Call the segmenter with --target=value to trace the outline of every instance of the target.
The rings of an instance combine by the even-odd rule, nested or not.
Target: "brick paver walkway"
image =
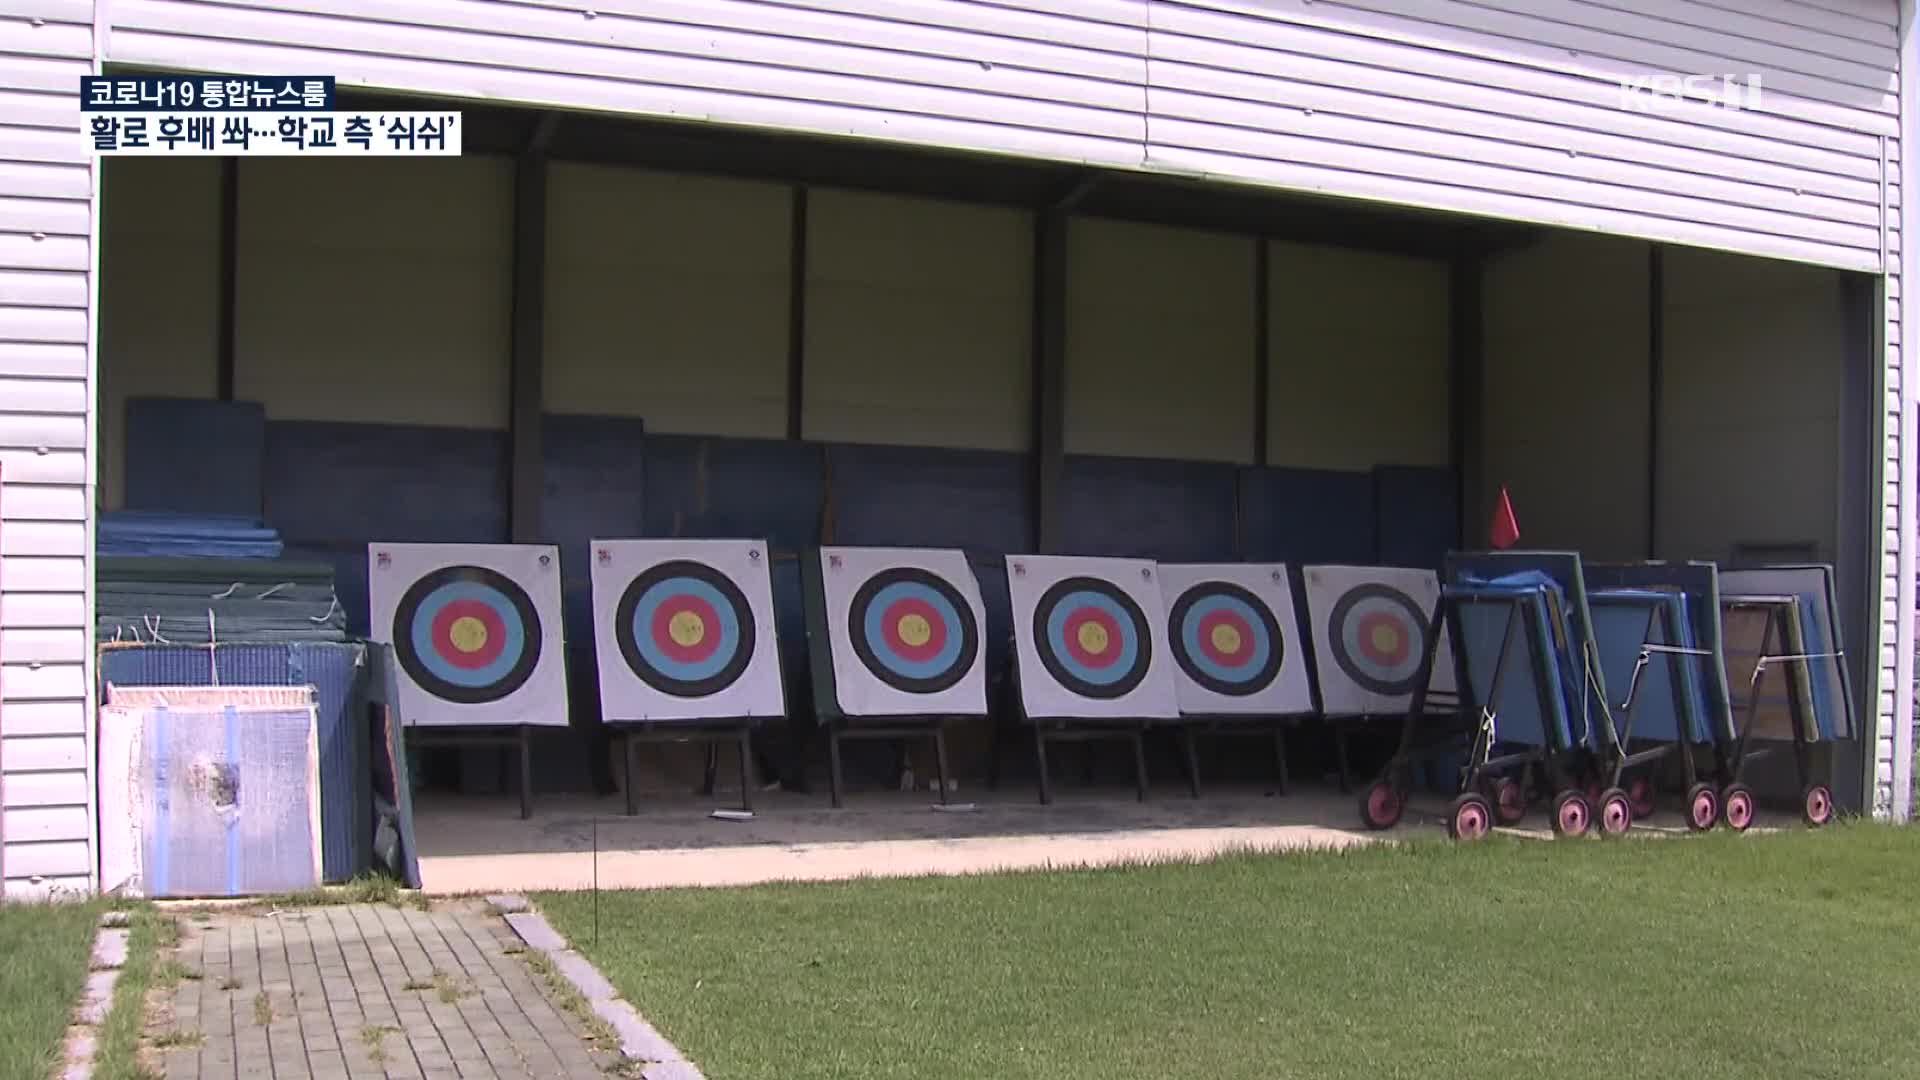
[[[151,1030],[167,1080],[214,1080],[248,1078],[339,1080],[362,1077],[541,1079],[602,1076],[616,1058],[589,1045],[587,1031],[575,1016],[557,1007],[520,952],[520,941],[499,917],[477,902],[462,901],[426,911],[380,904],[320,907],[265,914],[227,913],[181,920],[182,938],[174,958],[188,976],[159,994]]]

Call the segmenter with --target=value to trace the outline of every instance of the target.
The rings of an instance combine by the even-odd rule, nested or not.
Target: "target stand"
[[[711,797],[715,787],[718,740],[738,742],[742,810],[752,809],[752,731],[768,718],[785,716],[784,692],[779,665],[767,547],[763,540],[594,540],[591,573],[597,661],[603,721],[621,741],[628,815],[637,814],[636,763],[640,743],[709,743],[703,794]]]
[[[1143,802],[1149,793],[1144,738],[1149,727],[1181,720],[1165,632],[1165,615],[1156,564],[1148,560],[1019,555],[1006,557],[1014,630],[1013,693],[1021,714],[1033,728],[1040,802],[1053,801],[1046,753],[1049,742],[1127,741],[1132,745],[1137,797]]]
[[[823,547],[803,558],[802,571],[816,712],[828,743],[832,806],[844,805],[841,740],[932,740],[940,804],[950,801],[946,732],[950,722],[987,717],[984,639],[985,610],[978,582],[962,551],[950,549]]]
[[[1167,607],[1167,643],[1176,663],[1175,680],[1192,792],[1199,796],[1199,759],[1193,743],[1196,732],[1218,737],[1255,737],[1272,739],[1278,793],[1285,796],[1289,789],[1285,730],[1315,710],[1305,652],[1299,645],[1293,583],[1284,564],[1160,564],[1160,588]]]
[[[544,545],[428,544],[376,543],[369,545],[369,591],[372,640],[393,648],[397,702],[408,747],[495,747],[518,752],[520,818],[531,817],[531,732],[534,727],[565,727],[568,723],[561,617],[559,549]]]

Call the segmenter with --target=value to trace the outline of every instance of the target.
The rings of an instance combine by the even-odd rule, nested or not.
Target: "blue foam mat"
[[[1224,464],[1069,454],[1061,510],[1063,521],[1062,552],[1091,556],[1147,558],[1173,562],[1225,561],[1237,557],[1235,514],[1236,467]]]
[[[104,451],[123,455],[126,507],[192,513],[203,512],[259,518],[263,511],[266,420],[264,407],[258,403],[158,397],[135,397],[127,400],[124,446]]]
[[[1374,486],[1371,473],[1244,466],[1238,473],[1241,554],[1247,561],[1299,564],[1368,565],[1376,562]]]

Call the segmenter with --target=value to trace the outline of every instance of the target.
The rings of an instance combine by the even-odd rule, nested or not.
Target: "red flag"
[[[1520,537],[1520,531],[1507,489],[1503,485],[1490,526],[1490,543],[1496,549],[1506,549],[1517,543]]]

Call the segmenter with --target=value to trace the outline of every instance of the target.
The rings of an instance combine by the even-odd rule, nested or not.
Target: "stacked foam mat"
[[[346,616],[336,597],[331,566],[275,559],[227,558],[138,558],[102,556],[97,563],[96,639],[106,642],[177,644],[345,641]]]

